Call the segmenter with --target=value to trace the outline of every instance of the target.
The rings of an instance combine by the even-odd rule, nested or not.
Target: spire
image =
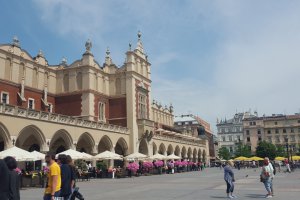
[[[20,42],[17,36],[15,36],[13,37],[12,46],[20,47]]]
[[[112,60],[110,56],[110,51],[108,46],[106,51],[105,64],[107,65],[111,65],[112,63],[113,65]]]
[[[92,45],[92,43],[90,39],[88,39],[85,44],[86,52],[83,54],[88,54],[93,55],[91,51]]]
[[[41,57],[44,58],[44,55],[42,50],[39,50],[37,57]]]
[[[138,40],[136,50],[140,51],[143,55],[144,54],[143,43],[142,45],[141,38],[142,34],[141,31],[138,31],[137,37],[138,35]]]
[[[67,66],[67,61],[66,57],[63,57],[60,64],[64,66]]]

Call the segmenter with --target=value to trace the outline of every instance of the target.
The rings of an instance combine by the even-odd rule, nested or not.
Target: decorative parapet
[[[110,124],[106,124],[102,122],[97,122],[88,120],[84,120],[77,117],[68,116],[59,114],[46,112],[27,109],[5,104],[0,103],[0,116],[1,114],[8,115],[12,115],[12,116],[24,118],[37,120],[44,121],[52,122],[74,126],[89,128],[94,129],[102,130],[119,133],[124,134],[129,134],[129,130],[128,128]]]

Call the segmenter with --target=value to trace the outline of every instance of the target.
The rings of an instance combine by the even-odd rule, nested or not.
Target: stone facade
[[[188,137],[182,134],[170,135],[158,130],[165,126],[173,126],[173,108],[164,109],[152,103],[151,74],[151,65],[144,51],[140,33],[139,32],[137,46],[134,50],[129,44],[129,49],[126,53],[126,61],[121,67],[117,67],[110,56],[110,50],[106,52],[105,62],[102,66],[96,61],[92,53],[92,44],[90,40],[85,43],[86,48],[81,58],[69,64],[64,58],[59,65],[49,65],[42,51],[38,52],[37,56],[33,57],[25,50],[21,48],[20,43],[16,37],[11,44],[0,45],[0,91],[1,95],[0,112],[0,151],[14,145],[29,150],[49,151],[57,152],[70,148],[94,154],[108,150],[124,155],[138,151],[145,154],[150,155],[158,151],[164,154],[175,153],[185,158],[189,157],[195,161],[199,152],[208,152],[206,141],[195,137]],[[191,150],[197,153],[193,154],[187,153]]]

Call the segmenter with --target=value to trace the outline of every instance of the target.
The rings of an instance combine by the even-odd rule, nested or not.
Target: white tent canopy
[[[86,160],[90,160],[94,159],[94,156],[91,155],[84,152],[81,152],[84,156]]]
[[[140,153],[138,152],[131,154],[125,157],[127,160],[144,160],[148,158],[148,156]]]
[[[37,151],[32,151],[34,152],[29,152],[34,156],[35,160],[34,158],[35,162],[37,160],[45,160],[45,154],[41,153]]]
[[[107,160],[121,160],[123,159],[121,155],[108,151],[105,151],[101,153],[96,155],[95,157],[94,155],[94,159]]]
[[[161,154],[157,153],[158,154],[154,154],[154,155],[150,157],[150,159],[155,160],[163,160],[167,159],[167,157]]]
[[[87,156],[78,151],[71,149],[69,149],[60,153],[56,154],[56,157],[58,157],[58,155],[63,154],[71,156],[72,159],[75,160],[81,159],[86,160],[84,159],[89,159]]]
[[[167,159],[174,160],[181,159],[181,157],[174,155],[176,154],[170,154],[172,155],[169,155],[168,154]]]
[[[20,148],[19,148],[15,146],[14,146],[10,148],[1,152],[0,153],[0,158],[2,159],[8,156],[14,157],[17,161],[34,161],[35,159],[34,155],[33,155],[29,152]]]

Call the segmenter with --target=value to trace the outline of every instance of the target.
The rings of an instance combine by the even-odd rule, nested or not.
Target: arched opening
[[[115,149],[115,153],[123,156],[124,158],[127,154],[128,156],[128,147],[127,143],[124,138],[120,137],[122,138],[119,138],[116,144]],[[122,160],[114,160],[114,166],[118,166],[123,167],[124,163],[124,161]]]
[[[169,146],[168,144],[167,155],[169,155],[173,154],[174,150],[173,151],[173,146],[170,144]]]
[[[73,141],[69,133],[65,130],[60,130],[56,132],[52,138],[50,144],[50,148],[49,150],[54,153],[56,153],[56,154],[72,148],[73,142]]]
[[[139,148],[139,153],[141,153],[145,155],[148,155],[148,147],[147,143],[145,139],[143,139],[140,141]]]
[[[188,158],[191,162],[192,156],[192,150],[190,146],[188,149],[187,159]]]
[[[182,147],[181,156],[184,160],[185,159],[187,155],[186,148],[184,147],[186,146]]]
[[[79,138],[77,142],[76,149],[77,151],[84,152],[90,154],[94,153],[93,152],[93,149],[95,145],[95,142],[93,138],[89,133],[86,132],[82,134]]]
[[[180,147],[178,145],[175,147],[175,152],[173,153],[177,156],[181,156],[180,153]]]
[[[206,152],[207,151],[203,150],[202,157],[202,161],[205,162],[206,162],[207,157],[206,156]]]
[[[165,155],[166,151],[166,148],[164,144],[162,142],[159,147],[159,149],[158,153],[164,155]]]
[[[31,125],[22,129],[18,136],[17,140],[16,141],[16,146],[23,149],[31,152],[32,151],[41,151],[43,146],[44,144],[45,146],[46,141],[45,137],[39,128],[35,126]]]
[[[0,151],[1,151],[5,150],[8,146],[10,139],[8,131],[5,126],[1,123],[0,124]]]
[[[154,142],[152,143],[153,149],[153,154],[154,156],[157,152],[158,154],[157,146]]]
[[[200,148],[198,151],[198,161],[201,162],[202,155],[201,150]]]
[[[105,135],[105,136],[102,137],[99,143],[98,148],[98,153],[101,153],[105,151],[111,151],[113,147],[112,143],[109,137]]]
[[[193,153],[193,162],[197,162],[197,152],[196,148],[194,148]]]

